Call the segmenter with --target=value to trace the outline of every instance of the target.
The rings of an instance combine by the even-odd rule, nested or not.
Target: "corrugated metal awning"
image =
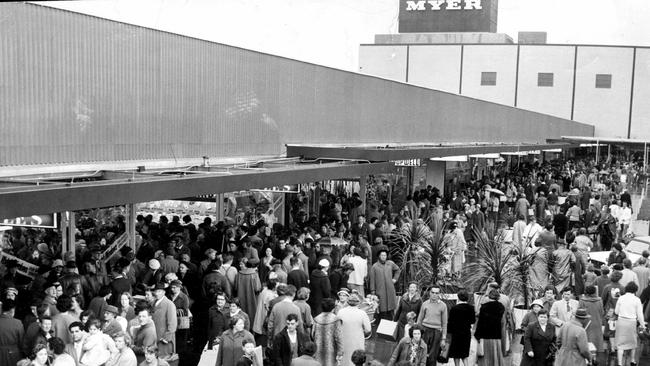
[[[303,145],[291,144],[287,145],[287,157],[318,158],[357,159],[371,161],[395,161],[411,159],[418,159],[441,158],[453,156],[511,152],[524,152],[540,150],[577,147],[577,145],[569,142],[541,144],[532,143],[510,144],[488,143],[480,143],[470,144],[466,143],[452,144],[448,143],[434,144],[391,144],[327,145]]]
[[[59,175],[54,174],[30,176],[3,180],[0,185],[0,219],[111,206],[126,204],[231,192],[250,189],[259,189],[290,184],[306,183],[363,176],[372,174],[391,173],[395,164],[388,162],[380,162],[374,163],[356,160],[338,161],[324,159],[304,160],[295,158],[256,162],[229,166],[195,166],[182,169],[146,171],[98,171]]]

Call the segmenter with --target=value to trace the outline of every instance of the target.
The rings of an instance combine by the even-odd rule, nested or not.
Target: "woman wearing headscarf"
[[[590,285],[585,288],[585,294],[580,297],[579,304],[579,308],[585,308],[591,317],[592,322],[586,329],[588,341],[596,347],[597,352],[601,352],[603,349],[603,330],[602,328],[604,312],[603,305],[601,298],[596,295],[596,286]]]
[[[488,294],[488,301],[481,306],[474,336],[479,341],[478,361],[479,366],[505,366],[502,349],[502,334],[504,334],[505,324],[505,319],[504,315],[505,309],[503,305],[499,302],[500,294],[498,289],[491,289]]]

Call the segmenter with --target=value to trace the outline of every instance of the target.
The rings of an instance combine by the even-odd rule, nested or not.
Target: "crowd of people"
[[[196,226],[189,216],[160,217],[156,223],[151,215],[137,217],[138,250],[125,245],[112,258],[103,258],[102,253],[126,228],[121,216],[105,226],[80,223],[76,253],[63,253],[55,233],[15,227],[1,249],[40,268],[34,279],[20,272],[18,261],[4,260],[1,270],[0,365],[27,365],[114,366],[190,364],[193,355],[217,354],[211,365],[296,365],[356,365],[365,362],[365,341],[379,318],[397,322],[397,340],[388,365],[435,365],[440,355],[468,366],[472,337],[476,338],[479,365],[505,365],[516,332],[520,332],[524,348],[522,365],[550,365],[555,354],[556,364],[563,365],[593,359],[588,342],[601,352],[606,338],[622,363],[625,349],[634,352],[638,343],[637,327],[645,328],[650,297],[648,255],[633,264],[623,250],[631,219],[629,187],[636,181],[633,164],[596,165],[582,160],[571,163],[531,165],[513,172],[505,170],[472,180],[446,198],[434,187],[421,188],[407,197],[403,206],[394,208],[387,201],[363,202],[357,193],[347,197],[320,191],[319,210],[298,210],[291,225],[272,223],[262,215],[250,215],[238,225],[226,220],[213,223],[209,217]],[[443,300],[439,284],[420,285],[415,277],[399,285],[403,270],[390,255],[399,237],[393,234],[416,222],[444,231],[441,255],[446,256],[444,274],[461,282],[466,259],[479,237],[493,238],[512,225],[512,246],[532,252],[536,259],[530,267],[530,282],[537,298],[522,321],[515,323],[513,314],[518,295],[504,293],[501,284],[493,283],[486,289],[459,288],[455,304]],[[589,262],[588,253],[599,248],[612,251],[608,263],[601,267]],[[474,302],[471,292],[483,291],[487,295]]]

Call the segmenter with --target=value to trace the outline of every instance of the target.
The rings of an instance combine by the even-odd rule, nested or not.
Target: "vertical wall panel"
[[[409,83],[412,84],[434,89],[454,93],[459,93],[460,79],[461,49],[461,45],[412,45],[409,50]]]
[[[573,84],[574,46],[530,46],[520,45],[518,95],[518,107],[563,118],[571,119],[571,115]],[[538,73],[553,73],[553,87],[538,87]]]
[[[515,96],[516,64],[517,64],[517,45],[468,45],[464,47],[463,66],[462,94],[479,99],[507,105],[513,105]],[[496,72],[497,78],[495,86],[489,86],[481,85],[481,76],[482,72]]]
[[[595,125],[597,136],[618,137],[627,137],[630,105],[633,48],[611,47],[581,47],[578,50],[574,114],[574,120]],[[596,74],[612,74],[611,89],[595,88],[595,80]]]
[[[407,46],[393,45],[383,45],[379,46],[361,46],[359,53],[359,72],[366,74],[402,82],[406,82],[407,64]]]
[[[203,156],[226,157],[281,154],[286,143],[369,143],[476,142],[478,136],[483,141],[514,142],[544,142],[546,138],[564,135],[591,135],[594,130],[590,126],[496,104],[242,49],[31,4],[19,3],[0,3],[0,139],[0,166],[55,163],[79,163],[100,161],[196,158]],[[395,56],[393,71],[397,80],[406,76],[406,47],[400,46],[389,52],[378,47],[374,52]]]
[[[637,48],[633,99],[632,120],[630,138],[650,140],[650,53],[650,49]]]

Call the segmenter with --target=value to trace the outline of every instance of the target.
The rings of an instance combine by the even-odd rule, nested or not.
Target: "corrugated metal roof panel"
[[[543,142],[546,138],[564,135],[593,135],[593,127],[547,116],[440,92],[168,33],[32,4],[1,3],[0,13],[0,166],[125,160],[176,159],[203,156],[222,157],[281,154],[286,143],[329,143],[467,141],[512,141]]]

